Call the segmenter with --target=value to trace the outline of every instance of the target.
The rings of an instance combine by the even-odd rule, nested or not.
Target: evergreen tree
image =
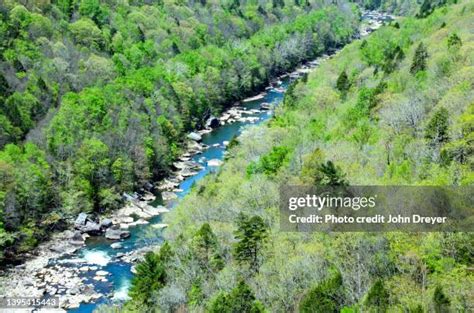
[[[235,237],[238,241],[234,245],[234,258],[241,264],[248,264],[251,271],[255,273],[258,272],[260,264],[260,257],[263,246],[268,236],[268,229],[261,217],[257,216],[251,217],[243,213],[240,213],[237,220],[237,229],[234,233]]]
[[[132,299],[137,302],[148,306],[152,305],[152,296],[154,292],[164,287],[166,282],[166,275],[164,263],[160,257],[160,255],[149,251],[145,256],[144,260],[136,266],[136,274],[132,280],[132,285],[129,294]]]
[[[274,9],[279,7],[282,8],[285,6],[284,0],[272,0],[272,4]]]
[[[421,6],[419,12],[415,17],[422,18],[426,17],[431,14],[433,10],[432,3],[433,0],[424,0],[424,1]]]
[[[410,73],[415,74],[426,69],[427,66],[426,61],[428,57],[429,56],[426,48],[423,43],[420,43],[415,52],[413,62],[410,69]]]
[[[216,296],[213,301],[211,301],[207,311],[209,313],[261,313],[265,312],[264,306],[258,301],[257,301],[253,292],[249,286],[242,280],[241,280],[235,288],[229,293],[221,293]]]
[[[450,35],[448,39],[448,48],[451,49],[453,48],[458,49],[462,46],[462,41],[460,37],[455,33],[454,33]]]
[[[298,82],[296,79],[295,81],[294,81],[290,83],[284,96],[283,103],[284,106],[289,107],[293,107],[296,101],[296,98],[294,92],[296,86]]]
[[[340,168],[335,166],[332,161],[328,161],[325,163],[323,163],[318,166],[318,172],[315,181],[317,185],[337,186],[341,186],[348,185],[344,178],[345,176]]]
[[[303,298],[299,306],[299,313],[329,313],[333,312],[336,313],[340,311],[341,305],[338,300],[339,296],[340,289],[342,285],[342,278],[339,272],[336,276],[318,285],[309,291]]]
[[[416,15],[417,18],[424,18],[430,15],[436,8],[446,4],[446,0],[424,0],[424,1],[421,6],[419,11]]]
[[[257,10],[261,15],[266,16],[267,16],[267,13],[264,8],[260,5],[259,5],[257,9]]]
[[[435,313],[446,313],[450,312],[450,301],[449,299],[444,293],[441,286],[437,286],[435,289],[433,297],[434,307],[434,309]]]
[[[446,143],[449,139],[448,129],[449,127],[449,113],[446,108],[442,107],[436,112],[430,120],[425,130],[425,138],[430,140],[433,143]]]
[[[202,266],[211,270],[221,270],[224,266],[223,259],[219,252],[219,246],[217,238],[213,232],[209,224],[205,222],[201,227],[195,235],[193,239],[193,243],[192,246],[194,251],[194,255],[198,258]]]
[[[176,55],[180,53],[181,52],[177,44],[175,43],[177,42],[173,42],[172,45],[172,49],[174,54]]]
[[[389,304],[388,300],[389,294],[384,284],[383,280],[379,279],[374,284],[370,289],[365,300],[365,304],[369,307],[375,308],[377,313],[382,313],[387,311]]]
[[[396,69],[398,65],[405,57],[405,55],[402,48],[401,47],[397,45],[394,49],[387,49],[384,53],[385,61],[383,65],[382,66],[383,71],[388,74],[392,72]]]
[[[340,74],[338,78],[336,83],[336,87],[340,92],[344,94],[348,91],[350,87],[350,83],[349,79],[345,70],[343,70]]]

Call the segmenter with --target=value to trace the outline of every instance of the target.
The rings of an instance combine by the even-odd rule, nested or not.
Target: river
[[[72,267],[78,259],[87,261],[80,263],[82,267],[85,264],[94,265],[110,273],[108,282],[98,282],[93,279],[95,275],[89,271],[82,276],[88,280],[84,283],[94,283],[96,291],[105,294],[113,293],[113,297],[109,299],[104,297],[93,303],[82,303],[79,308],[67,310],[70,312],[92,312],[99,304],[110,302],[114,300],[125,300],[132,276],[130,264],[117,260],[115,256],[119,253],[124,253],[141,248],[147,245],[160,243],[162,239],[152,224],[161,223],[161,215],[151,219],[149,224],[136,226],[130,229],[131,237],[123,242],[123,249],[114,249],[110,247],[111,242],[101,237],[93,238],[87,241],[87,246],[76,253],[73,259],[69,259]],[[208,160],[214,159],[223,160],[225,151],[224,141],[230,141],[234,136],[238,136],[247,126],[259,124],[269,119],[273,112],[262,110],[257,113],[249,114],[245,116],[259,118],[255,122],[245,121],[239,121],[221,126],[209,133],[202,135],[202,143],[210,146],[200,154],[194,155],[191,159],[196,162],[202,161],[203,157]],[[274,89],[268,90],[262,99],[246,102],[239,105],[245,110],[254,110],[259,109],[262,103],[270,103],[276,106],[283,100],[284,92],[293,78],[287,77],[282,78],[278,91]],[[218,166],[208,166],[207,162],[200,162],[203,168],[196,175],[188,177],[180,183],[179,187],[182,191],[177,193],[178,201],[190,191],[193,184],[206,176],[209,172],[218,170]],[[172,208],[176,201],[167,205]],[[69,260],[59,260],[63,263]]]
[[[132,266],[116,255],[125,254],[146,247],[160,245],[163,240],[160,231],[153,227],[154,224],[161,223],[161,214],[149,220],[150,224],[134,226],[129,229],[131,234],[130,238],[123,241],[121,249],[112,249],[111,242],[103,237],[92,237],[88,239],[85,246],[75,253],[58,259],[51,260],[48,266],[55,266],[55,264],[76,269],[80,267],[93,267],[94,270],[81,271],[79,277],[83,280],[84,284],[92,286],[96,293],[105,295],[90,303],[82,303],[76,308],[68,309],[68,312],[91,312],[101,304],[108,303],[115,303],[126,300],[133,275],[131,271]],[[170,209],[191,190],[192,186],[210,172],[219,170],[219,166],[209,166],[205,160],[223,160],[225,155],[225,143],[231,140],[234,136],[238,136],[243,130],[251,125],[258,125],[271,118],[273,110],[260,110],[262,103],[268,103],[275,107],[283,100],[284,93],[292,81],[327,59],[327,54],[301,67],[290,75],[285,75],[277,80],[270,86],[266,88],[262,98],[251,101],[242,102],[239,106],[241,111],[247,111],[246,117],[254,117],[251,122],[250,119],[240,120],[220,126],[211,132],[202,135],[202,143],[208,146],[202,153],[191,156],[191,160],[203,166],[196,174],[183,180],[178,187],[181,191],[177,192],[178,199],[164,204]],[[381,15],[375,12],[365,12],[362,16],[364,26],[361,30],[361,35],[367,35],[373,29],[378,28],[383,21],[392,19],[387,15]],[[104,280],[97,280],[97,270],[107,272]],[[156,201],[152,205],[163,204]]]
[[[110,247],[110,242],[102,238],[88,241],[87,246],[79,252],[81,257],[87,260],[91,260],[95,263],[103,263],[102,269],[110,273],[108,282],[98,283],[94,280],[96,290],[104,294],[109,294],[112,290],[114,295],[111,299],[103,297],[94,303],[82,303],[79,308],[67,310],[68,312],[81,313],[91,312],[100,304],[127,299],[127,292],[131,282],[132,276],[130,264],[118,261],[113,261],[116,254],[134,250],[150,244],[160,243],[163,239],[151,225],[161,222],[161,216],[151,219],[150,224],[137,226],[130,229],[132,237],[124,242],[122,250],[115,250]],[[203,157],[208,160],[215,159],[223,160],[225,153],[224,141],[230,141],[234,136],[238,136],[248,125],[257,125],[266,121],[272,116],[272,111],[259,110],[261,111],[247,116],[259,118],[255,122],[241,121],[223,125],[202,136],[202,142],[210,147],[201,154],[193,155],[192,160],[196,162],[200,162],[203,167],[196,175],[189,177],[180,183],[179,187],[182,191],[177,193],[178,201],[190,191],[193,184],[203,178],[210,172],[218,170],[216,166],[208,166],[206,162],[201,162]],[[242,103],[240,106],[245,110],[252,110],[259,109],[263,103],[269,103],[276,107],[283,100],[284,94],[288,86],[297,76],[295,71],[292,76],[288,75],[280,78],[279,85],[276,89],[269,86],[262,99]],[[381,15],[377,12],[367,11],[362,14],[363,25],[361,31],[362,36],[369,34],[372,30],[378,28],[383,21],[392,20],[389,15]],[[314,67],[328,57],[323,55],[303,68],[307,69]],[[177,202],[175,201],[167,206],[171,207]],[[92,276],[86,276],[87,280],[92,280]]]

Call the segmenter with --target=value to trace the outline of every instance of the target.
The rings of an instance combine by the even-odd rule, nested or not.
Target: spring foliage
[[[426,18],[407,17],[398,20],[399,27],[384,26],[362,41],[350,44],[304,79],[292,85],[289,97],[267,125],[257,127],[239,136],[239,144],[230,149],[228,159],[220,171],[203,179],[166,219],[169,226],[165,235],[170,244],[181,248],[176,257],[187,267],[186,273],[172,269],[173,277],[166,285],[173,290],[185,290],[180,305],[191,309],[185,295],[200,281],[200,303],[193,302],[192,311],[198,311],[213,308],[226,311],[230,295],[243,278],[258,302],[271,312],[380,312],[467,311],[472,305],[472,277],[468,268],[472,261],[473,236],[469,233],[286,233],[279,230],[279,187],[286,184],[419,185],[469,185],[473,183],[472,103],[474,78],[472,53],[474,38],[467,25],[471,24],[474,8],[472,1],[457,1],[460,3],[433,10]],[[190,242],[203,223],[209,223],[225,259],[224,267],[208,276],[188,257],[192,250]],[[254,251],[247,242],[253,242],[253,228],[242,227],[242,214],[248,218],[259,216],[259,225],[266,225],[264,245],[259,245],[258,270],[251,270],[252,253],[238,254],[235,247],[242,245],[242,251]],[[336,82],[344,70],[350,78],[351,86],[342,98]],[[165,289],[154,296],[161,309],[171,302]],[[447,43],[454,32],[462,43],[455,52]],[[389,56],[404,55],[394,63]],[[417,73],[412,73],[412,64],[416,64]]]

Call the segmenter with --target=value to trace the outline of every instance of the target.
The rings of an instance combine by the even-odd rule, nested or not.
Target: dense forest
[[[279,186],[286,183],[316,185],[473,185],[474,176],[474,2],[463,0],[437,9],[421,5],[416,17],[404,17],[380,29],[365,39],[353,42],[307,77],[290,86],[283,102],[270,122],[244,132],[230,148],[228,159],[220,171],[204,178],[166,219],[169,226],[165,233],[167,240],[158,253],[149,253],[139,265],[129,294],[133,298],[124,307],[124,311],[139,312],[151,311],[229,312],[469,312],[473,308],[474,280],[472,269],[474,240],[473,233],[292,233],[279,231]],[[103,312],[115,310],[104,306]]]
[[[328,49],[348,42],[356,32],[359,21],[359,12],[356,4],[343,1],[328,5],[324,0],[273,1],[153,1],[45,0],[41,1],[1,1],[0,7],[0,166],[0,261],[9,260],[16,254],[29,250],[55,230],[64,228],[78,212],[104,212],[122,206],[121,193],[140,189],[145,183],[163,178],[170,171],[172,162],[181,152],[187,131],[201,127],[207,118],[261,87],[276,75],[290,69],[304,60],[315,57]]]

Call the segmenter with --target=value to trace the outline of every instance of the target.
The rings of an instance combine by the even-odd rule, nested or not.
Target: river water
[[[111,242],[102,237],[90,238],[83,249],[79,250],[73,257],[56,261],[68,266],[96,266],[100,269],[111,273],[107,277],[108,281],[104,282],[93,280],[94,272],[86,272],[81,276],[86,279],[85,283],[94,285],[95,290],[99,293],[112,296],[108,298],[104,296],[93,303],[82,303],[77,309],[69,309],[68,312],[91,312],[101,304],[126,300],[132,277],[131,265],[116,257],[117,253],[124,253],[136,250],[151,245],[160,244],[163,240],[159,231],[151,225],[161,222],[161,215],[150,220],[150,224],[136,226],[129,229],[132,237],[122,242],[124,248],[115,250],[110,247]],[[271,117],[271,111],[262,111],[245,116],[259,118],[255,122],[239,121],[221,126],[209,133],[202,135],[202,142],[210,147],[201,154],[193,155],[192,160],[198,162],[204,157],[208,160],[215,159],[223,160],[225,152],[224,141],[230,141],[234,136],[238,136],[246,127],[262,123]],[[270,103],[276,106],[282,101],[285,91],[292,80],[296,79],[296,75],[282,77],[278,89],[270,88],[262,99],[243,103],[239,106],[247,110],[258,109],[262,103]],[[206,162],[201,162],[203,167],[197,174],[182,181],[179,187],[182,191],[178,193],[178,201],[190,191],[193,184],[206,176],[209,172],[217,171],[219,167],[208,166]],[[388,20],[383,16],[378,18],[373,16],[374,12],[368,12],[361,17],[367,22]],[[171,202],[167,207],[173,207]]]
[[[132,237],[122,242],[124,248],[115,250],[110,247],[111,242],[102,237],[89,238],[85,247],[75,254],[73,258],[68,258],[58,261],[64,264],[72,266],[76,264],[94,266],[110,273],[108,282],[93,281],[94,273],[83,273],[86,279],[85,284],[91,283],[95,286],[95,290],[103,294],[114,293],[112,298],[102,298],[94,303],[82,303],[79,308],[67,310],[70,312],[91,312],[100,304],[127,299],[127,292],[132,278],[131,265],[116,258],[117,253],[124,253],[138,249],[151,244],[158,244],[163,240],[158,230],[153,228],[153,224],[160,223],[162,217],[158,216],[150,220],[150,224],[134,226],[129,229]],[[252,123],[248,121],[239,121],[221,126],[209,133],[202,135],[202,142],[210,147],[191,159],[198,163],[204,156],[207,160],[216,159],[223,160],[225,151],[224,141],[230,141],[234,136],[238,136],[244,129],[250,125],[260,124],[271,117],[271,111],[260,111],[259,113],[249,114],[245,117],[258,117],[256,121]],[[281,84],[278,90],[272,89],[267,91],[263,99],[247,102],[239,106],[247,110],[258,109],[262,103],[270,103],[276,106],[282,101],[284,92],[293,78],[286,77],[281,79]],[[210,172],[219,170],[214,166],[208,166],[206,162],[201,162],[203,168],[196,175],[188,177],[180,183],[179,187],[182,191],[178,193],[178,201],[190,191],[193,184],[203,178]],[[167,206],[173,207],[172,203]]]

